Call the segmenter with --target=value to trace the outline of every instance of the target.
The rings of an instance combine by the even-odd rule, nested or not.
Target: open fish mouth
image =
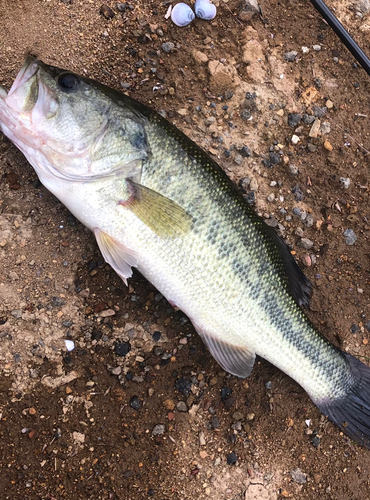
[[[36,59],[31,56],[27,56],[27,57],[23,66],[14,81],[10,89],[8,94],[9,96],[17,89],[21,86],[30,78],[35,75],[39,68],[41,63]]]

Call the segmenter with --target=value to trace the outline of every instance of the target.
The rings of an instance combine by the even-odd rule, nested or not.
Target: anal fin
[[[224,342],[212,335],[206,332],[195,323],[193,322],[194,327],[213,356],[225,371],[241,378],[245,378],[249,376],[253,368],[255,360],[255,352],[244,346],[238,346]]]
[[[132,267],[137,267],[138,263],[138,254],[133,250],[129,249],[113,238],[106,233],[97,228],[94,231],[94,232],[99,248],[105,260],[116,272],[122,279],[127,286],[127,278],[132,277]]]

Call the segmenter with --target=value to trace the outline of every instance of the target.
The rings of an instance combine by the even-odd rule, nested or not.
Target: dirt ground
[[[370,498],[370,452],[351,442],[315,408],[304,391],[288,377],[263,360],[258,360],[250,378],[242,381],[223,372],[204,347],[185,316],[175,309],[137,272],[127,288],[103,261],[92,235],[42,185],[21,153],[4,137],[0,138],[0,500],[145,499],[276,500],[280,498],[362,500]],[[113,18],[98,0],[0,0],[0,84],[9,89],[28,52],[47,62],[93,77],[157,109],[214,157],[227,172],[255,202],[256,209],[285,238],[315,289],[307,316],[333,343],[366,361],[370,359],[369,198],[369,78],[308,2],[261,1],[262,14],[249,21],[238,20],[238,0],[218,1],[218,15],[211,23],[196,19],[186,28],[177,28],[165,15],[170,3],[157,0],[131,0],[122,13],[115,2],[108,2]],[[368,55],[370,20],[358,4],[345,1],[335,5],[337,14]],[[350,246],[342,232],[352,228],[358,240]],[[66,351],[65,339],[75,341],[74,351]],[[314,117],[320,132],[310,130]],[[290,114],[308,115],[300,120]]]

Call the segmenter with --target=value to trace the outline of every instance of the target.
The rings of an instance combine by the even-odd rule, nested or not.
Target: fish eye
[[[70,73],[63,73],[58,77],[58,81],[57,82],[60,88],[64,91],[68,93],[73,91],[77,89],[80,83],[80,79],[75,75]]]

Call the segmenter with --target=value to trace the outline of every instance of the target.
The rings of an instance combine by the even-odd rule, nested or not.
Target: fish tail
[[[348,389],[343,397],[329,401],[322,402],[314,401],[322,413],[338,426],[351,438],[363,445],[370,448],[370,367],[366,365],[350,354],[342,352],[350,368],[351,374]]]

